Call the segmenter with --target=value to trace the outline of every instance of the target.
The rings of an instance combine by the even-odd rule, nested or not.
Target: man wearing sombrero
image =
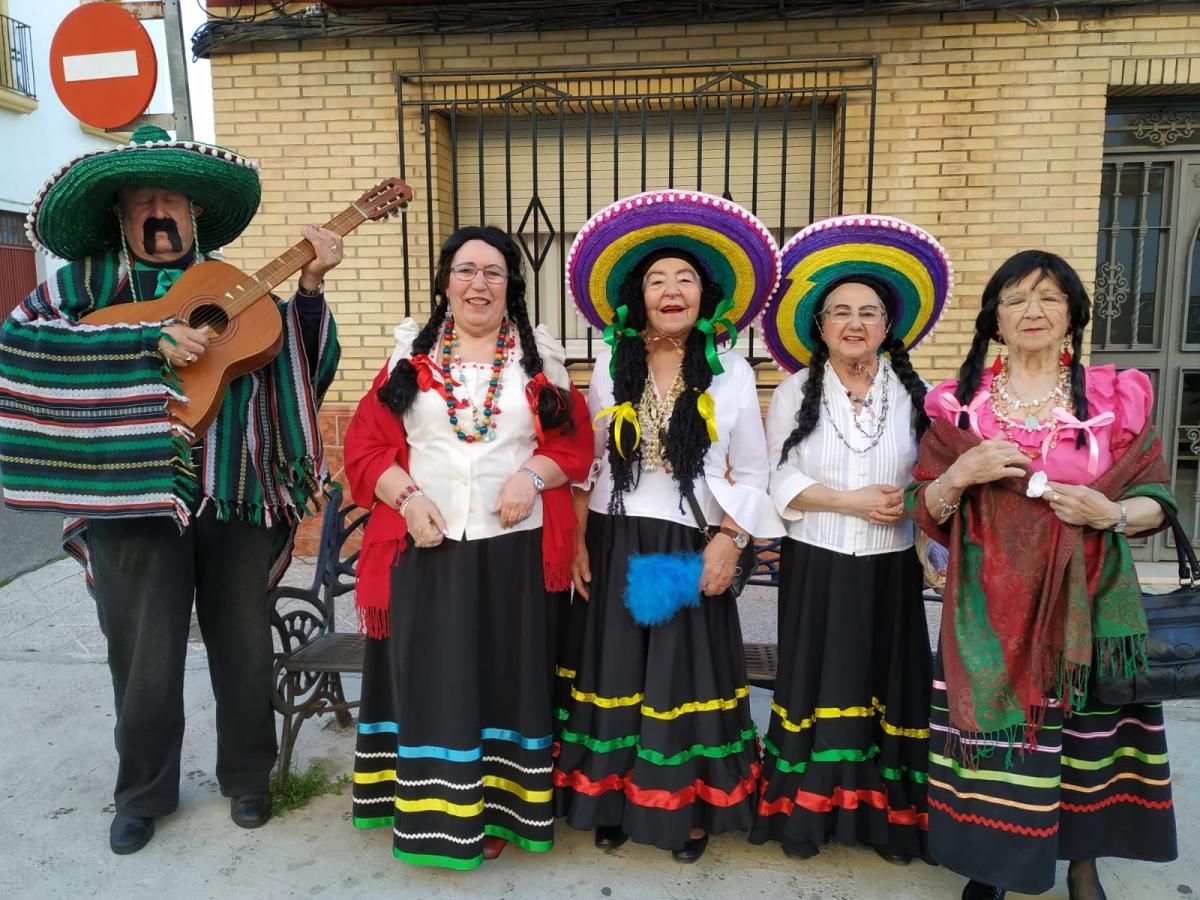
[[[596,419],[597,463],[589,490],[578,495],[577,507],[584,515],[572,574],[580,598],[571,608],[571,635],[559,668],[562,727],[555,779],[562,813],[571,827],[594,830],[596,846],[609,850],[629,839],[671,851],[677,862],[692,863],[704,853],[709,834],[751,827],[758,765],[737,607],[731,589],[739,567],[749,575],[751,539],[781,535],[782,527],[766,494],[768,462],[753,370],[742,356],[720,346],[756,318],[778,278],[778,252],[769,231],[749,212],[720,197],[689,191],[655,191],[624,199],[595,215],[581,230],[567,261],[571,289],[582,316],[602,331],[611,351],[599,352],[589,388],[589,410]]]
[[[161,297],[184,270],[238,237],[256,212],[261,190],[257,164],[221,147],[171,139],[160,128],[139,128],[130,144],[77,157],[55,172],[33,202],[27,226],[33,244],[70,262],[17,307],[0,332],[0,454],[7,507],[64,513],[64,547],[84,564],[106,638],[116,706],[115,740],[119,759],[110,845],[114,854],[134,853],[153,837],[155,820],[177,808],[184,718],[184,668],[193,601],[206,648],[217,707],[217,780],[239,827],[259,827],[271,816],[268,776],[277,752],[271,699],[272,653],[267,592],[286,566],[296,522],[308,512],[326,472],[315,408],[336,371],[339,352],[334,324],[322,294],[322,277],[341,260],[340,236],[314,225],[301,229],[316,255],[302,270],[295,299],[278,305],[284,321],[283,347],[274,361],[231,382],[214,423],[193,447],[168,415],[168,400],[179,400],[177,371],[195,363],[208,349],[209,334],[172,320],[97,326],[79,322],[95,309]]]

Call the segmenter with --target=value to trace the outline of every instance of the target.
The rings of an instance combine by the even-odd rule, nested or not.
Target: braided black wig
[[[809,336],[814,348],[808,368],[809,374],[803,388],[801,405],[796,415],[797,424],[783,444],[778,466],[783,465],[791,451],[815,429],[819,420],[823,390],[825,364],[829,358],[829,349],[821,333],[819,319],[830,294],[843,284],[852,283],[865,285],[876,294],[883,305],[888,324],[881,347],[890,357],[893,370],[910,397],[913,407],[913,423],[917,438],[921,437],[931,422],[923,409],[927,388],[913,368],[903,341],[893,334],[897,305],[893,292],[885,282],[869,276],[853,275],[832,281],[823,291],[816,304],[816,311],[809,324]]]
[[[464,244],[474,240],[483,241],[498,250],[504,257],[508,274],[506,301],[507,316],[516,329],[522,353],[521,364],[526,376],[533,378],[543,371],[543,366],[525,304],[525,282],[520,251],[510,237],[500,229],[490,226],[468,226],[457,230],[442,244],[435,273],[435,288],[437,300],[430,317],[413,342],[410,355],[429,354],[437,340],[449,309],[449,302],[445,291],[454,257]],[[394,367],[387,382],[379,388],[378,395],[384,404],[400,417],[410,409],[418,393],[416,368],[409,359],[402,359]],[[537,414],[543,429],[571,428],[570,392],[548,383],[538,391]]]
[[[1015,254],[1003,263],[990,278],[983,292],[981,309],[976,318],[974,335],[970,351],[959,371],[955,397],[963,406],[973,398],[979,387],[992,340],[1000,340],[997,315],[1000,295],[1004,289],[1019,283],[1034,272],[1039,273],[1038,283],[1047,278],[1052,279],[1068,298],[1069,320],[1068,334],[1071,344],[1071,360],[1069,369],[1072,399],[1077,417],[1085,421],[1089,417],[1086,393],[1086,375],[1081,360],[1083,335],[1090,318],[1091,303],[1087,292],[1074,268],[1058,255],[1043,250],[1026,250]],[[1086,438],[1081,429],[1076,440],[1076,447],[1082,447]],[[964,429],[968,427],[965,415],[960,415],[958,425]]]
[[[710,319],[722,297],[722,287],[710,278],[708,272],[692,254],[678,249],[660,249],[649,254],[632,269],[621,284],[615,308],[624,305],[628,310],[626,325],[637,332],[638,336],[620,336],[614,351],[614,402],[618,405],[628,401],[636,408],[643,394],[649,373],[646,345],[641,334],[648,327],[642,282],[649,267],[662,258],[683,259],[699,274],[701,286],[699,318]],[[686,338],[681,369],[684,385],[672,411],[668,424],[668,440],[664,440],[665,456],[675,480],[683,489],[703,473],[705,456],[711,444],[706,423],[696,406],[698,398],[711,384],[713,376],[705,352],[705,335],[694,327]],[[617,442],[617,429],[609,427],[608,454],[614,489],[609,504],[610,515],[624,513],[623,495],[635,486],[639,475],[642,457],[640,445],[635,451],[633,428],[621,428],[621,447]]]

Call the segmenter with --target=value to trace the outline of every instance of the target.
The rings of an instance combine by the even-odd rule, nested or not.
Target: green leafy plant
[[[351,782],[351,777],[345,773],[332,780],[320,762],[312,762],[304,772],[289,771],[276,773],[272,778],[270,786],[273,814],[278,815],[304,808],[313,798],[327,794],[340,794]]]

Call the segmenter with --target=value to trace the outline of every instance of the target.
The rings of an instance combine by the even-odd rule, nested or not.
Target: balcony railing
[[[16,92],[32,99],[36,98],[34,77],[32,40],[30,26],[4,15],[0,15],[0,88]]]

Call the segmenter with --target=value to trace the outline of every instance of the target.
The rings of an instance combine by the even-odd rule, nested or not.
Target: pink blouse
[[[1089,484],[1111,467],[1113,461],[1140,433],[1151,411],[1152,391],[1148,377],[1138,369],[1117,370],[1112,364],[1086,368],[1086,393],[1089,407],[1087,419],[1082,422],[1061,408],[1055,411],[1061,422],[1057,443],[1043,458],[1041,451],[1048,431],[1027,431],[1015,425],[1010,427],[1011,439],[1035,457],[1032,461],[1032,471],[1045,470],[1050,480],[1071,484]],[[957,424],[960,409],[966,409],[972,432],[983,438],[1005,437],[990,402],[990,388],[993,376],[990,368],[984,371],[979,389],[973,399],[962,408],[954,396],[958,380],[946,380],[926,395],[925,410],[931,419],[941,418]],[[1082,431],[1084,435],[1083,447],[1076,447],[1076,437]]]

